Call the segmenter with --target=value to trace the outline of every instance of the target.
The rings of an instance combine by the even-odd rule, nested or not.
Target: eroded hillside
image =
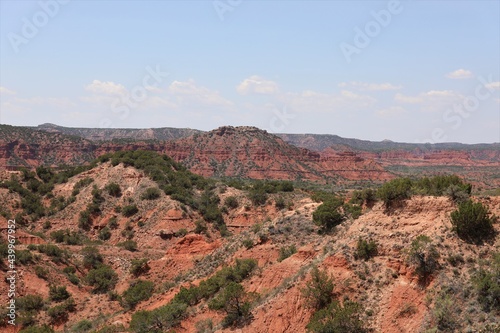
[[[1,176],[0,199],[3,204],[0,223],[7,227],[7,220],[15,218],[17,225],[16,265],[18,273],[16,283],[17,314],[16,329],[4,323],[5,330],[31,332],[41,332],[44,324],[58,331],[85,332],[200,332],[228,331],[253,332],[305,332],[316,310],[309,305],[304,291],[311,283],[311,273],[317,268],[333,280],[331,299],[345,305],[355,302],[360,307],[353,315],[368,331],[379,332],[466,332],[494,332],[499,323],[497,294],[485,304],[477,287],[478,272],[494,269],[491,262],[498,251],[498,236],[479,243],[464,242],[453,230],[449,215],[458,207],[449,197],[417,195],[389,207],[371,195],[353,194],[351,203],[325,192],[313,193],[295,188],[289,182],[219,183],[192,174],[168,158],[147,152],[123,153],[105,156],[91,166],[58,174],[44,168],[31,172],[3,172]],[[424,239],[437,254],[433,270],[423,279],[415,266],[408,259],[415,241]],[[312,216],[329,200],[334,200],[341,223],[327,232]],[[494,215],[500,215],[500,197],[485,197],[472,199],[482,203]],[[234,318],[229,318],[233,293],[239,293],[244,310]],[[0,288],[3,303],[7,304],[9,284],[5,279]],[[436,192],[454,178],[443,178],[430,187]],[[376,251],[360,250],[359,240],[375,245]],[[455,197],[463,199],[462,187],[459,182],[454,188]],[[2,265],[3,275],[8,277],[6,255]],[[7,228],[2,227],[2,238],[5,243]],[[415,184],[430,185],[423,181]]]

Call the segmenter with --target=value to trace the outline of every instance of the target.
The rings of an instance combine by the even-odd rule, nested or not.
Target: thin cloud
[[[106,82],[98,80],[93,80],[93,82],[85,87],[85,90],[95,93],[99,94],[112,95],[123,95],[126,93],[126,89],[123,85],[115,83],[111,81]]]
[[[447,78],[452,79],[469,79],[474,77],[472,72],[468,70],[463,69],[459,69],[457,70],[456,70],[447,74],[446,75]]]
[[[16,93],[15,91],[5,88],[7,87],[0,86],[0,95],[15,95]]]
[[[251,93],[258,94],[268,94],[266,95],[278,93],[279,89],[278,85],[275,81],[267,80],[257,75],[253,75],[248,78],[244,79],[236,88],[237,92],[242,95],[246,95]]]
[[[338,85],[339,87],[344,88],[350,88],[362,91],[390,91],[403,89],[402,88],[401,84],[397,86],[390,83],[372,83],[352,81],[350,82],[343,82]]]

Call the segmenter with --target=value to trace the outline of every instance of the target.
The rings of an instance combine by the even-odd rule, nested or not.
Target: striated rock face
[[[364,159],[353,154],[320,153],[289,145],[279,138],[255,127],[238,127],[224,126],[210,132],[171,142],[166,143],[163,152],[169,155],[176,160],[182,162],[194,172],[206,176],[214,176],[219,177],[230,176],[245,177],[259,179],[286,179],[325,180],[329,178],[341,177],[349,179],[388,179],[392,176],[374,161]]]
[[[472,145],[465,148],[458,144],[445,144],[431,146],[391,143],[383,143],[337,138],[340,142],[324,148],[326,144],[332,142],[332,136],[310,135],[280,135],[286,139],[297,144],[302,148],[294,146],[277,136],[255,127],[244,126],[238,127],[224,126],[209,132],[168,129],[128,130],[67,129],[62,127],[45,125],[37,129],[0,125],[0,168],[11,170],[21,166],[34,167],[41,165],[79,165],[89,162],[102,154],[124,150],[150,150],[169,155],[175,160],[187,166],[191,171],[205,176],[265,179],[305,180],[325,182],[333,180],[365,180],[382,181],[394,177],[393,173],[402,174],[408,170],[418,173],[451,172],[463,171],[463,176],[477,181],[476,186],[498,186],[500,182],[498,171],[500,164],[500,150],[496,144],[486,145]],[[125,140],[94,142],[75,136],[65,135],[66,132],[90,137],[97,135],[101,138],[120,138]],[[133,141],[137,138],[154,138],[149,141]],[[158,138],[178,138],[170,141],[157,141]],[[319,152],[310,149],[323,148]]]

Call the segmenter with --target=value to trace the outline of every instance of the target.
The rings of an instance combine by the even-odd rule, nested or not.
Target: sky
[[[232,0],[180,1],[121,1],[63,0],[17,1],[0,0],[0,124],[31,126],[48,123],[71,127],[116,128],[142,128],[173,127],[209,130],[225,125],[259,127],[273,133],[315,133],[377,141],[386,140],[415,143],[440,142],[485,143],[500,142],[500,1],[397,1],[268,1]]]

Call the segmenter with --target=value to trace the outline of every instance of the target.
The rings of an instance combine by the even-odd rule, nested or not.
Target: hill
[[[346,307],[353,302],[357,305],[337,318],[335,324],[357,321],[371,332],[495,332],[500,324],[494,286],[488,276],[496,276],[494,260],[498,258],[498,223],[493,224],[495,231],[487,241],[476,244],[462,240],[452,228],[450,214],[459,206],[447,197],[428,195],[427,191],[443,192],[451,178],[442,177],[415,183],[414,195],[390,207],[375,198],[366,202],[344,198],[325,192],[310,193],[287,182],[267,181],[249,183],[213,181],[193,174],[171,159],[152,152],[138,151],[106,154],[88,166],[57,172],[42,167],[35,172],[0,172],[0,224],[7,226],[7,219],[16,219],[17,324],[26,327],[35,325],[31,332],[42,332],[40,325],[47,324],[57,331],[82,332],[198,332],[303,332],[320,312],[311,306],[304,290],[313,285],[311,275],[316,267],[333,281],[333,290],[327,301],[338,300]],[[316,223],[322,202],[333,202],[343,221],[327,233]],[[426,245],[418,251],[430,251],[435,262],[424,279],[409,258],[418,241]],[[500,197],[483,197],[472,199],[481,203],[493,214],[500,215]],[[3,273],[7,276],[7,228],[2,228],[0,245]],[[7,304],[9,283],[1,283],[0,288],[2,303]],[[239,295],[241,310],[231,317],[234,295]],[[360,239],[377,245],[375,252],[360,244]]]

